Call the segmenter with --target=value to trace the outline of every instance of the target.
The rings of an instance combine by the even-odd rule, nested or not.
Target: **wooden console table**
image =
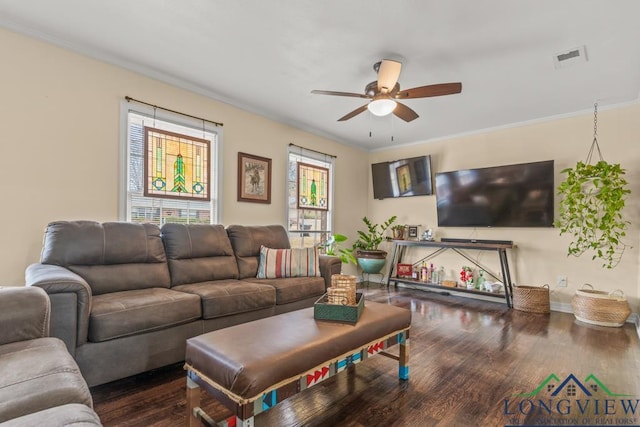
[[[509,308],[512,308],[512,284],[507,255],[507,249],[513,248],[514,244],[500,243],[449,242],[427,241],[394,240],[391,258],[392,265],[388,270],[385,282],[388,286],[391,282],[402,283],[439,289],[447,291],[477,294],[491,297],[504,298]],[[483,269],[486,273],[497,280],[502,281],[504,285],[504,292],[489,292],[481,290],[442,286],[436,283],[424,282],[409,278],[403,278],[395,276],[398,263],[402,263],[404,254],[408,247],[434,248],[435,250],[426,256],[411,264],[424,262],[447,250],[452,250],[479,268]],[[502,275],[502,279],[464,252],[464,250],[473,250],[494,251],[498,254]]]

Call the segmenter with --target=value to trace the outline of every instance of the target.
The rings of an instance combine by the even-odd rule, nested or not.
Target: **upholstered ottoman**
[[[378,352],[399,361],[399,377],[403,380],[408,380],[408,357],[411,314],[408,310],[385,304],[366,302],[362,315],[355,325],[325,321],[315,321],[313,314],[313,307],[255,321],[208,333],[188,340],[186,349],[185,368],[188,372],[187,398],[188,426],[200,425],[200,419],[208,423],[214,423],[200,408],[200,387],[231,409],[235,415],[223,425],[252,426],[254,416],[274,406],[279,402],[343,370],[349,365],[361,362]],[[398,356],[388,354],[384,351],[397,343],[400,347]]]

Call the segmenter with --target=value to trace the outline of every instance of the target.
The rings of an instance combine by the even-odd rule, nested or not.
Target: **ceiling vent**
[[[563,52],[558,53],[553,56],[554,65],[556,69],[564,68],[578,63],[582,63],[587,61],[587,58],[585,46],[576,47]]]

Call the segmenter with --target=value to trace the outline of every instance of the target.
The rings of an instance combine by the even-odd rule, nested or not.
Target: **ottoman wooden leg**
[[[200,399],[201,391],[199,386],[191,378],[187,377],[186,399],[187,419],[187,427],[197,427],[202,426],[199,419],[195,412],[196,408],[199,409],[200,405]]]
[[[399,380],[409,380],[409,347],[410,349],[409,340],[409,335],[407,330],[402,335],[399,345]]]

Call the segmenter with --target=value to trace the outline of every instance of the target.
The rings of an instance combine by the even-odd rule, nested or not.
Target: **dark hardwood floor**
[[[366,299],[408,308],[413,312],[410,342],[410,381],[402,382],[397,379],[397,362],[381,356],[376,356],[289,399],[256,418],[256,425],[269,426],[482,426],[567,424],[575,418],[577,423],[594,425],[615,424],[640,425],[640,345],[635,327],[629,323],[620,328],[596,327],[576,322],[571,314],[557,313],[542,315],[509,310],[503,303],[482,301],[402,288],[396,289],[371,285],[364,288]],[[180,364],[92,388],[95,408],[105,426],[179,426],[185,424],[185,374]],[[547,387],[527,398],[515,395],[533,392],[553,373],[558,380],[549,382],[563,389],[562,382],[573,374],[591,395],[578,387],[576,396],[567,396],[565,390],[555,398]],[[215,419],[224,419],[231,412],[203,394],[203,408]],[[623,405],[626,398],[635,409]],[[617,412],[604,411],[607,404]],[[598,388],[593,387],[595,376],[599,381]]]

